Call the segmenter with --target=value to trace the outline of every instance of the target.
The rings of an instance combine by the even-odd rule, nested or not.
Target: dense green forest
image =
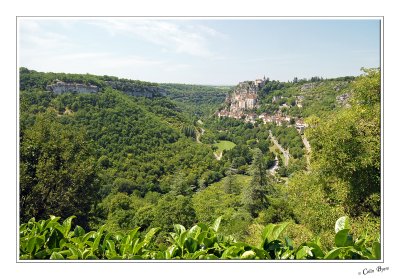
[[[213,115],[216,110],[224,101],[231,88],[227,86],[207,86],[201,85],[179,84],[160,84],[158,86],[166,91],[166,96],[176,102],[178,106],[183,108],[183,112],[194,121],[196,121],[202,118],[206,118]]]
[[[318,78],[288,82],[268,81],[261,90],[259,113],[274,112],[280,107],[289,115],[304,118],[308,124],[305,134],[311,145],[311,154],[307,153],[300,134],[291,126],[278,126],[261,122],[247,123],[242,120],[215,117],[215,111],[222,106],[230,88],[173,84],[158,84],[103,76],[51,73],[43,73],[20,68],[20,197],[20,259],[27,259],[230,259],[379,259],[380,235],[380,69],[365,69],[362,76],[325,80]],[[45,88],[57,80],[98,86],[98,93],[54,93]],[[288,166],[283,166],[283,157],[270,138],[270,130],[281,145],[291,153]],[[161,92],[150,97],[139,97],[129,93],[142,91]],[[231,142],[230,148],[215,154],[220,141]],[[277,172],[271,171],[277,159],[279,166]],[[340,96],[346,96],[345,102],[341,102]]]

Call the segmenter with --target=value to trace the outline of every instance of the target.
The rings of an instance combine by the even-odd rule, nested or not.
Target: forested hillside
[[[277,125],[256,120],[252,123],[239,119],[217,117],[215,112],[223,103],[230,89],[217,87],[150,83],[105,76],[43,73],[21,68],[20,73],[20,253],[21,259],[241,259],[373,259],[380,258],[380,105],[380,69],[366,69],[364,75],[327,80],[316,78],[285,83],[270,81],[262,88],[257,113],[274,113],[278,110],[297,119],[304,119],[309,127],[302,133],[294,128],[293,123]],[[51,92],[47,86],[57,81],[98,87],[98,93]],[[279,148],[287,149],[290,157],[286,158]],[[308,139],[312,150],[306,148],[304,138]]]
[[[205,86],[201,85],[179,84],[159,84],[159,87],[167,91],[166,96],[175,101],[180,105],[184,107],[186,112],[191,116],[197,118],[202,117],[206,117],[212,115],[218,107],[222,104],[226,97],[231,87],[225,86]]]
[[[129,96],[107,86],[102,87],[100,93],[90,94],[65,93],[59,95],[43,90],[47,82],[52,82],[53,78],[63,78],[63,74],[49,74],[21,71],[20,112],[20,146],[21,194],[20,205],[22,222],[33,217],[46,218],[50,213],[65,217],[74,213],[83,226],[97,226],[105,222],[117,228],[127,228],[136,224],[146,228],[154,221],[156,225],[160,225],[153,217],[149,219],[136,211],[153,214],[145,209],[158,203],[161,208],[164,203],[177,202],[177,210],[185,210],[189,197],[167,194],[172,193],[188,195],[200,187],[197,181],[201,180],[203,187],[221,177],[219,163],[214,158],[211,147],[197,145],[193,138],[184,135],[181,129],[192,125],[175,104],[164,97],[146,98]],[[95,76],[86,76],[66,75],[67,79],[82,83],[101,84],[101,79],[97,80]],[[29,86],[27,80],[34,80],[42,86]],[[167,222],[170,227],[173,221],[160,218],[160,222]],[[171,216],[177,216],[174,211]]]

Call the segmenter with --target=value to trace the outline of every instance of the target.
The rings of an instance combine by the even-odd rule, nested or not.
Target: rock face
[[[240,82],[235,88],[232,94],[227,97],[226,101],[227,109],[219,112],[218,115],[231,117],[238,118],[242,117],[244,111],[248,110],[252,110],[256,108],[258,100],[257,95],[258,91],[265,85],[266,81],[264,76],[264,79],[257,79],[254,81],[248,81]]]
[[[148,85],[127,81],[106,81],[105,83],[114,89],[121,91],[128,95],[137,97],[141,97],[152,98],[160,96],[165,96],[166,94],[165,90],[156,86]],[[51,91],[57,94],[61,94],[69,92],[72,93],[96,93],[100,91],[99,86],[81,84],[79,83],[69,83],[57,80],[54,83],[46,86],[46,90]]]
[[[106,83],[114,89],[121,91],[131,96],[140,97],[152,98],[161,96],[165,96],[166,94],[165,90],[156,86],[138,85],[133,84],[121,81],[107,81]]]
[[[350,93],[345,93],[336,97],[336,101],[341,105],[346,105],[348,102],[349,97],[350,99]]]
[[[301,91],[305,91],[311,89],[312,89],[316,86],[315,85],[314,83],[310,83],[302,85],[301,90]]]
[[[68,92],[77,93],[96,93],[100,90],[97,86],[91,85],[87,85],[76,83],[68,83],[60,81],[56,81],[54,84],[48,85],[46,86],[46,90],[51,91],[57,94],[60,94]]]

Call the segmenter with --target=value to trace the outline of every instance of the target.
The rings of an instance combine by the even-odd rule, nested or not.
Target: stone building
[[[239,119],[246,113],[255,109],[258,107],[258,93],[265,84],[266,82],[265,75],[263,79],[257,79],[254,81],[247,81],[239,82],[230,95],[226,98],[225,102],[227,106],[224,110],[217,114],[220,117],[230,117]]]

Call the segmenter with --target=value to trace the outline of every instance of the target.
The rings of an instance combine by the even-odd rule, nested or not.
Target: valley
[[[20,68],[19,74],[20,182],[19,195],[20,221],[24,229],[39,225],[29,220],[46,220],[52,215],[67,221],[70,216],[80,228],[73,232],[75,237],[82,237],[86,231],[109,232],[113,237],[114,249],[103,235],[104,248],[85,254],[93,258],[124,259],[178,259],[186,255],[187,259],[244,258],[251,249],[251,259],[314,259],[377,258],[371,249],[342,250],[337,254],[331,254],[332,249],[339,249],[334,228],[337,220],[344,216],[351,219],[353,233],[371,247],[380,241],[380,69],[365,69],[362,76],[325,79],[318,77],[282,82],[265,78],[238,82],[237,86],[213,86],[165,83],[160,84],[114,77],[83,74],[46,73]],[[268,250],[267,228],[285,227],[283,235],[290,243],[282,237],[273,255]],[[83,258],[71,252],[52,255],[35,247],[30,251],[26,242],[25,258],[41,257]],[[121,239],[127,243],[134,238],[148,248],[125,254]],[[72,242],[71,235],[50,231],[55,239]],[[180,243],[179,236],[187,236],[190,240]],[[303,247],[311,247],[315,253],[307,253]]]

